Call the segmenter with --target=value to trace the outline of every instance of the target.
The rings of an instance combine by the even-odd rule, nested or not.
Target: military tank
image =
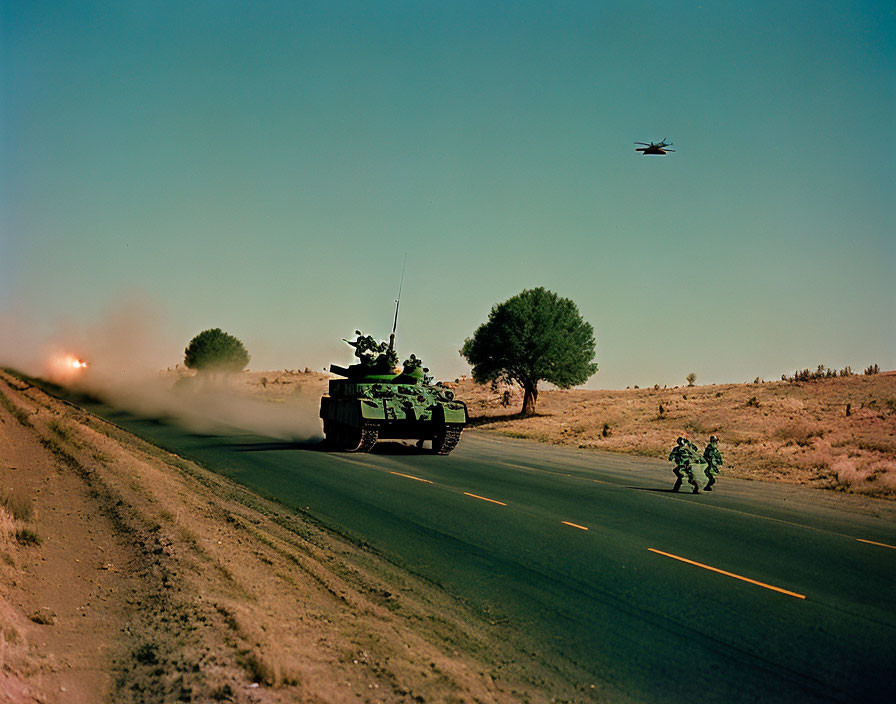
[[[466,404],[455,399],[453,391],[439,384],[433,385],[419,359],[412,355],[399,368],[397,355],[394,350],[394,332],[388,345],[356,331],[356,340],[346,342],[354,348],[359,362],[346,367],[331,364],[330,372],[343,378],[329,380],[329,393],[321,397],[320,415],[327,442],[335,448],[349,452],[369,452],[380,439],[409,439],[418,441],[418,448],[429,439],[432,443],[432,449],[436,454],[447,455],[456,447],[468,418]]]

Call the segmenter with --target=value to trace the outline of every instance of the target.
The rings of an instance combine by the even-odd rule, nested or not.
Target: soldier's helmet
[[[714,435],[711,435],[710,438],[710,442],[713,443],[717,443],[718,441],[718,437]]]
[[[677,442],[678,445],[682,445],[684,442],[684,438],[680,436],[681,437],[678,437],[676,442]]]

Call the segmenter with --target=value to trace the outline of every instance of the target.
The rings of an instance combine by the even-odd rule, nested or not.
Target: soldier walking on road
[[[669,460],[675,463],[673,471],[676,476],[676,481],[671,491],[678,492],[685,477],[687,477],[688,482],[693,488],[693,493],[699,493],[700,486],[695,477],[693,471],[692,463],[702,461],[697,446],[683,437],[679,437],[669,456]]]
[[[717,436],[712,435],[708,444],[703,453],[703,457],[707,463],[707,467],[705,473],[708,479],[708,482],[705,488],[706,491],[711,491],[713,485],[716,481],[715,476],[721,473],[720,467],[724,464],[722,454],[718,449],[717,444],[719,440]]]
[[[684,479],[685,474],[690,474],[687,468],[688,463],[686,454],[685,439],[682,437],[678,437],[675,445],[672,449],[669,456],[669,460],[675,463],[673,470],[676,477],[675,483],[672,489],[673,492],[678,492]]]

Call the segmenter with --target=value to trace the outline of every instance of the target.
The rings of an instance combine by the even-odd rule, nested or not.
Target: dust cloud
[[[91,395],[119,409],[141,416],[175,423],[192,432],[204,434],[251,434],[288,441],[314,441],[322,438],[318,409],[321,383],[297,383],[277,396],[262,394],[249,373],[230,375],[196,375],[182,367],[183,350],[193,333],[187,333],[187,339],[176,341],[166,328],[164,316],[150,302],[130,300],[102,313],[94,323],[79,326],[70,321],[62,321],[47,331],[40,331],[11,315],[0,316],[0,365],[46,380],[75,391]]]

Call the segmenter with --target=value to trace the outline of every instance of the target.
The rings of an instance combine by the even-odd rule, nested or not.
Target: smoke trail
[[[61,321],[50,334],[43,335],[10,314],[0,317],[0,364],[97,397],[117,408],[143,416],[165,419],[179,424],[193,432],[223,434],[251,433],[286,440],[308,440],[322,437],[317,410],[323,383],[319,377],[309,377],[308,384],[295,384],[292,392],[272,400],[271,395],[255,394],[246,372],[233,378],[192,376],[181,368],[182,351],[188,340],[178,343],[173,341],[163,322],[165,317],[148,301],[133,298],[99,316],[96,322],[88,326],[76,326],[73,322]]]

